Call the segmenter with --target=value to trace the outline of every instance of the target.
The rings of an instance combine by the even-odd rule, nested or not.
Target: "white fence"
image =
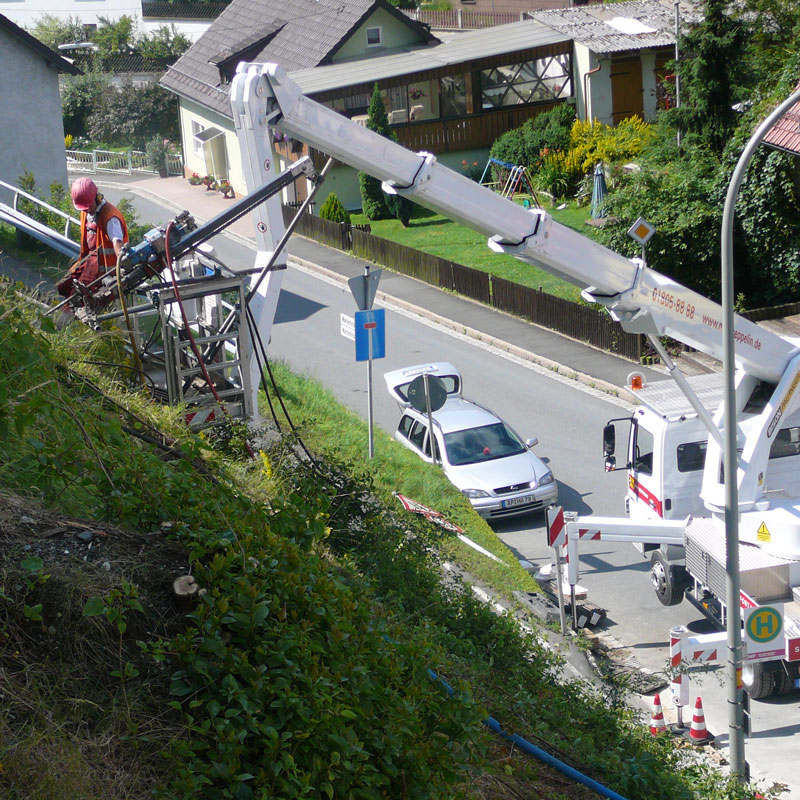
[[[67,170],[74,172],[88,172],[93,173],[106,172],[130,174],[137,172],[155,174],[155,170],[148,165],[146,153],[142,151],[132,150],[117,152],[105,150],[81,151],[75,150],[66,150]],[[168,154],[166,158],[168,175],[184,175],[182,156],[178,154]]]

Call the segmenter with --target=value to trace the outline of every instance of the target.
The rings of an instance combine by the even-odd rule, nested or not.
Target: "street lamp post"
[[[727,643],[728,652],[727,675],[729,713],[729,755],[732,774],[740,780],[747,780],[744,753],[744,736],[741,676],[742,654],[740,599],[739,551],[736,419],[734,334],[733,239],[734,208],[740,187],[755,150],[778,119],[800,99],[800,91],[796,91],[776,108],[761,124],[749,140],[734,170],[728,187],[721,225],[721,271],[723,316],[724,430],[724,447],[726,567]]]

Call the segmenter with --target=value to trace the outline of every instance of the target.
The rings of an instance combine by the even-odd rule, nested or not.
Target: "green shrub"
[[[575,112],[573,106],[563,103],[528,120],[520,127],[507,132],[495,141],[490,152],[491,157],[512,164],[535,168],[541,163],[542,151],[566,150],[570,143],[570,131],[575,118]]]
[[[362,211],[369,220],[378,220],[387,219],[391,217],[385,201],[385,196],[382,190],[380,181],[364,172],[358,173],[359,185],[362,201]]]
[[[178,107],[176,96],[156,84],[149,84],[141,88],[127,82],[119,89],[110,86],[88,116],[87,131],[91,138],[114,145],[122,145],[142,148],[146,142],[156,136],[180,142]],[[83,130],[70,132],[84,134]]]
[[[334,192],[328,195],[328,196],[320,209],[319,216],[324,219],[339,223],[343,223],[350,224],[350,213],[343,205]]]
[[[572,127],[570,135],[570,167],[579,172],[578,178],[590,173],[599,162],[610,164],[638,156],[653,139],[653,128],[638,117],[634,116],[623,120],[614,127],[597,121],[586,121],[576,120]]]
[[[65,133],[71,134],[77,137],[86,135],[88,128],[88,120],[100,103],[102,98],[110,83],[108,76],[94,73],[75,76],[65,76],[61,94],[62,114]]]

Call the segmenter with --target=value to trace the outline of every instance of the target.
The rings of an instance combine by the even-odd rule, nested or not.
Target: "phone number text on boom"
[[[680,298],[676,298],[673,294],[654,287],[652,295],[653,301],[660,304],[669,310],[673,310],[678,314],[693,320],[695,313],[695,306],[685,301]]]

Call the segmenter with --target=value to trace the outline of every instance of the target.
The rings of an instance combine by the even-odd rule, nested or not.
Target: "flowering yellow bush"
[[[73,141],[73,135],[71,134],[66,134],[64,138],[65,142],[65,149],[70,149],[72,145]]]
[[[589,174],[598,162],[611,163],[632,158],[639,154],[653,137],[652,127],[636,116],[625,119],[613,127],[594,120],[590,122],[578,120],[573,124],[570,135],[570,167],[577,169],[580,175]]]

